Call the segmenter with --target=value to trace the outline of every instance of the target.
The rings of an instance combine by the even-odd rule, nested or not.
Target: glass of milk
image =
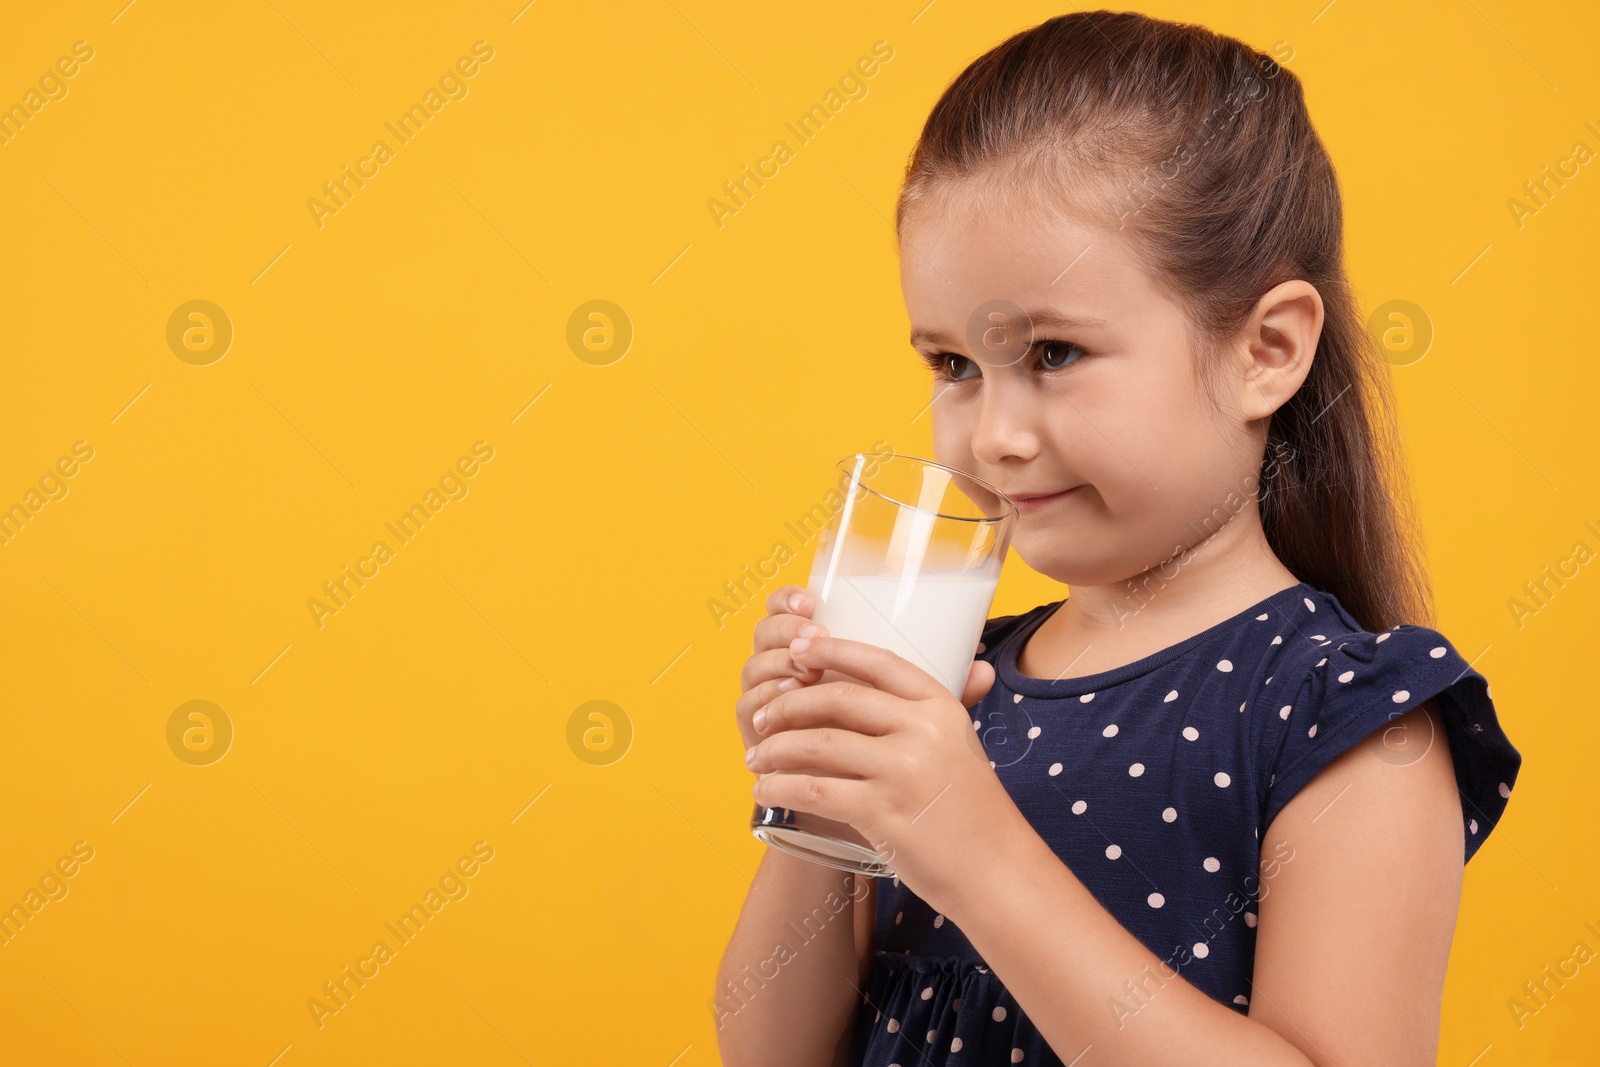
[[[889,452],[858,453],[838,461],[834,486],[811,514],[828,516],[818,538],[807,588],[816,603],[811,618],[834,636],[873,644],[889,649],[927,672],[959,699],[974,658],[1018,515],[1017,506],[996,488],[968,473],[931,461]],[[751,832],[763,842],[794,855],[835,868],[875,876],[892,876],[888,861],[852,826],[795,810],[757,806],[751,820]],[[820,682],[868,683],[828,669]]]

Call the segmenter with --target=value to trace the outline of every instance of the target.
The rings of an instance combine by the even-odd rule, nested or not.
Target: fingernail
[[[755,729],[759,732],[764,732],[767,717],[765,706],[756,710],[752,718],[752,723]]]
[[[804,653],[811,643],[810,637],[797,637],[791,642],[790,646],[791,656],[796,656]]]
[[[803,604],[805,594],[800,592],[795,592],[787,601],[790,612],[798,612]]]
[[[812,637],[823,633],[825,629],[821,625],[813,623],[805,623],[797,630],[797,634],[802,637]]]
[[[780,692],[787,692],[799,687],[800,683],[798,679],[793,677],[786,677],[779,681],[776,687]]]
[[[756,747],[754,746],[748,748],[745,754],[745,761],[747,766],[753,766]]]

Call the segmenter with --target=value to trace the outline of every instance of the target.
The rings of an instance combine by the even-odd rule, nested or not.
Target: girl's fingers
[[[856,778],[869,777],[879,770],[883,758],[880,740],[847,729],[824,727],[813,729],[791,729],[761,739],[747,755],[747,767],[759,774],[774,771],[802,771],[808,773]]]
[[[996,672],[991,662],[975,659],[969,666],[962,701],[963,707],[972,708],[986,696],[996,680]]]
[[[770,773],[758,778],[751,791],[756,803],[766,807],[798,810],[840,823],[848,823],[865,809],[867,784],[857,780],[784,773]]]
[[[768,736],[783,732],[833,725],[858,734],[880,736],[889,732],[897,724],[900,699],[867,685],[846,681],[829,681],[777,693],[764,705],[757,705],[751,722],[757,733]]]
[[[801,684],[800,680],[792,676],[782,678],[769,678],[745,690],[736,702],[736,712],[742,723],[749,722],[756,710],[766,705],[791,688],[797,688]],[[779,688],[785,681],[797,683],[786,688]]]
[[[802,667],[794,663],[785,645],[772,649],[758,652],[747,659],[741,675],[741,689],[748,691],[765,681],[793,677],[808,685],[821,679],[823,671],[819,668]]]
[[[812,626],[824,635],[828,631],[803,615],[785,613],[763,617],[757,622],[753,634],[753,647],[756,652],[766,651],[775,648],[786,648],[796,636],[801,636],[800,631]]]
[[[789,645],[790,656],[798,666],[830,669],[865,682],[879,690],[909,700],[925,700],[941,694],[950,695],[950,691],[925,670],[887,649],[871,644],[825,635],[814,637],[796,637]]]
[[[771,592],[766,601],[766,609],[769,616],[787,613],[809,615],[813,604],[810,594],[802,587],[790,584]]]

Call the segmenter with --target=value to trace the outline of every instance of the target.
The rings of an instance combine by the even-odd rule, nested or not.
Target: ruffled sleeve
[[[1380,633],[1361,632],[1323,640],[1313,647],[1297,682],[1281,690],[1263,713],[1267,725],[1263,751],[1270,753],[1259,771],[1257,787],[1263,810],[1261,826],[1269,826],[1280,810],[1333,759],[1430,697],[1437,697],[1445,738],[1421,736],[1395,728],[1378,750],[1384,759],[1402,766],[1419,759],[1432,743],[1446,742],[1453,760],[1463,816],[1465,861],[1469,861],[1500,819],[1514,787],[1522,758],[1499,724],[1486,678],[1471,667],[1443,635],[1427,627],[1402,625]]]
[[[982,629],[976,652],[975,658],[986,658],[992,655],[999,644],[1023,623],[1045,606],[1040,606],[1026,612],[994,617],[987,619]]]

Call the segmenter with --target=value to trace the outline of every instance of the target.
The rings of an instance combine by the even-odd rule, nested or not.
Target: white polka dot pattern
[[[1170,946],[1162,960],[1215,1000],[1243,1014],[1248,1011],[1252,954],[1258,922],[1255,895],[1242,896],[1235,886],[1269,860],[1271,819],[1335,757],[1367,738],[1391,763],[1413,758],[1382,741],[1383,728],[1427,698],[1437,699],[1462,792],[1462,827],[1467,859],[1488,839],[1513,791],[1521,761],[1496,719],[1486,682],[1435,629],[1402,625],[1375,633],[1361,630],[1335,598],[1302,582],[1161,651],[1108,671],[1057,680],[1021,676],[1015,667],[1018,650],[1058,604],[989,621],[980,655],[995,667],[996,683],[969,715],[995,774],[1033,830],[1125,928],[1148,944]],[[862,988],[874,1010],[857,1015],[864,1067],[1051,1061],[1049,1046],[950,919],[927,905],[896,877],[880,880],[872,976]],[[957,870],[969,857],[955,852],[944,860]],[[984,850],[985,863],[1007,862]]]

